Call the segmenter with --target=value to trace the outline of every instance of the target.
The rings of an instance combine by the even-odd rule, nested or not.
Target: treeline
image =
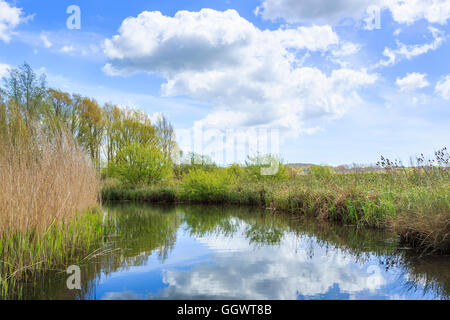
[[[72,94],[53,88],[48,87],[45,75],[38,76],[28,64],[24,62],[22,66],[11,70],[3,80],[3,84],[0,88],[0,140],[9,142],[15,145],[26,142],[37,135],[60,135],[64,132],[73,135],[78,143],[90,156],[96,168],[106,167],[108,163],[117,161],[118,152],[134,144],[156,150],[161,153],[164,159],[171,161],[179,155],[179,150],[175,140],[174,128],[163,114],[153,124],[148,115],[140,110],[123,108],[109,103],[101,106],[95,99],[78,94]]]

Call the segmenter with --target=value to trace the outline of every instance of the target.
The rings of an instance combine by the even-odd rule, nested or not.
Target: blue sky
[[[160,112],[166,114],[176,127],[180,145],[185,151],[192,147],[192,131],[201,130],[208,145],[201,150],[205,153],[219,146],[229,154],[235,154],[231,145],[221,145],[212,133],[233,135],[264,143],[264,138],[251,136],[256,132],[277,132],[279,144],[276,149],[286,162],[309,162],[323,164],[375,163],[381,154],[408,162],[409,157],[422,152],[431,155],[434,150],[449,145],[450,127],[450,38],[450,0],[375,0],[332,0],[182,1],[36,1],[28,0],[8,1],[0,0],[0,74],[26,61],[36,70],[46,73],[51,86],[70,92],[75,92],[94,97],[101,103],[109,102],[142,109],[152,116]],[[81,12],[81,29],[67,29],[66,22],[70,15],[65,12],[70,5],[77,5]],[[239,150],[252,153],[255,148],[242,146]]]

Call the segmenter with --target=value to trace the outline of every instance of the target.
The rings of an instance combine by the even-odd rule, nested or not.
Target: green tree
[[[114,161],[108,163],[107,172],[109,176],[116,177],[124,183],[132,185],[150,185],[167,181],[172,175],[171,163],[157,147],[153,145],[145,145],[137,143],[133,143],[117,152],[117,154]]]
[[[150,119],[147,114],[139,110],[131,110],[123,109],[108,103],[103,107],[104,129],[104,150],[107,161],[113,161],[118,151],[134,143],[136,143],[147,146],[157,144],[157,139],[155,135],[155,129],[152,125]]]
[[[26,62],[23,65],[16,69],[10,70],[9,75],[4,80],[6,93],[9,99],[18,109],[23,117],[26,126],[29,128],[34,120],[40,120],[45,104],[47,94],[46,83],[46,79],[45,75],[38,76]]]
[[[103,125],[102,110],[95,100],[87,97],[80,99],[78,107],[80,110],[80,118],[79,131],[77,137],[81,144],[90,155],[96,166],[98,169],[100,166],[101,145],[103,137]]]

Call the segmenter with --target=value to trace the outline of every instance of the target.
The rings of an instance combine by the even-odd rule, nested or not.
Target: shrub
[[[248,160],[246,161],[245,174],[246,178],[252,181],[259,181],[270,180],[281,181],[289,179],[290,175],[288,168],[282,164],[280,159],[278,157],[271,155],[267,155],[261,156],[259,155],[255,157],[248,157]]]
[[[327,178],[331,177],[334,173],[334,171],[333,167],[315,165],[310,167],[309,172],[313,177],[318,178]]]
[[[199,169],[194,169],[184,176],[182,183],[181,182],[183,195],[188,201],[194,201],[223,202],[227,197],[233,184],[236,183],[236,178],[228,172],[228,170],[216,168],[217,169],[210,171]]]
[[[171,163],[156,146],[147,146],[133,143],[118,152],[115,161],[109,163],[107,169],[108,176],[118,178],[122,183],[133,185],[149,185],[157,183],[169,181],[172,174]]]
[[[187,174],[190,171],[194,169],[199,169],[207,171],[212,171],[218,168],[217,166],[210,157],[194,153],[188,153],[180,162],[174,166],[174,174],[176,179],[182,180],[183,176]]]

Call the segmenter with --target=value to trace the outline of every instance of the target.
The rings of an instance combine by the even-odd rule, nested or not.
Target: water
[[[448,299],[450,291],[450,257],[421,258],[406,249],[398,249],[395,237],[390,233],[371,230],[363,230],[350,226],[325,225],[313,220],[303,219],[247,208],[230,208],[198,206],[151,206],[131,204],[107,205],[105,209],[115,222],[115,235],[109,239],[111,252],[98,257],[82,266],[82,291],[68,290],[66,284],[67,275],[63,273],[54,273],[23,289],[23,299],[46,299],[290,299]]]

